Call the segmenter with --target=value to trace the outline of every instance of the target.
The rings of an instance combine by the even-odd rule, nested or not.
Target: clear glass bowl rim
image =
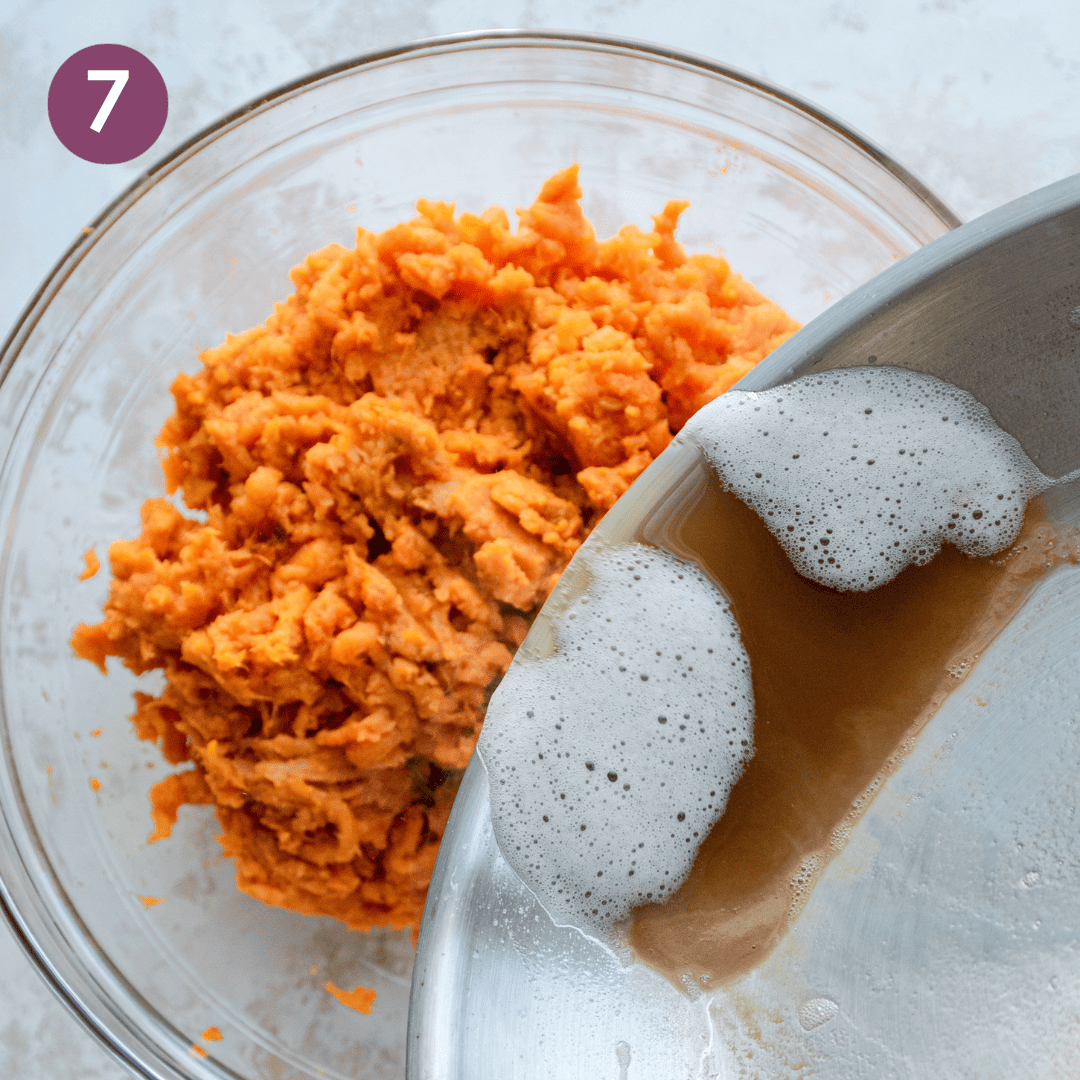
[[[0,349],[0,382],[18,353],[18,341],[28,333],[51,298],[92,243],[97,229],[118,215],[175,166],[201,146],[260,109],[335,75],[392,59],[405,59],[420,53],[443,53],[468,49],[521,45],[580,48],[639,55],[693,68],[746,85],[800,111],[848,141],[905,186],[951,230],[964,222],[924,183],[870,139],[828,111],[771,82],[705,56],[646,41],[577,31],[509,29],[487,29],[419,39],[364,54],[317,70],[255,98],[195,133],[136,179],[89,223],[90,232],[79,235],[54,266],[20,314]]]
[[[255,114],[326,79],[388,61],[486,48],[522,47],[575,48],[650,59],[724,78],[789,106],[839,136],[899,182],[950,230],[964,223],[937,195],[881,148],[831,113],[768,81],[721,62],[664,45],[614,36],[573,31],[512,29],[486,29],[414,40],[360,55],[320,69],[259,96],[208,125],[167,154],[134,181],[98,214],[64,253],[30,299],[0,347],[0,384],[6,379],[41,317],[95,242],[98,231],[116,219],[173,170],[212,141]],[[59,972],[22,918],[5,882],[0,877],[0,913],[50,990],[105,1050],[134,1075],[156,1080],[165,1075],[136,1060]]]

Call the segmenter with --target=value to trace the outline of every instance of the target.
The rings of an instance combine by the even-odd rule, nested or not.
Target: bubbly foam
[[[609,927],[642,903],[668,899],[687,877],[701,843],[722,814],[752,752],[754,709],[749,662],[737,623],[721,592],[698,568],[664,551],[633,543],[606,550],[589,544],[579,554],[593,580],[559,622],[554,655],[538,661],[520,652],[491,701],[478,747],[489,774],[492,823],[502,855],[557,921],[594,931]],[[761,393],[734,392],[717,399],[693,418],[682,435],[700,446],[724,485],[760,516],[802,575],[834,589],[866,591],[885,584],[909,565],[928,563],[946,541],[970,555],[993,555],[1016,541],[1029,499],[1052,484],[970,394],[930,376],[891,367],[828,372]],[[792,883],[797,909],[815,873],[808,863]]]
[[[888,367],[835,370],[762,392],[730,392],[707,405],[684,429],[702,448],[724,485],[759,514],[800,573],[823,585],[850,591],[867,591],[892,579],[909,564],[927,564],[947,541],[971,556],[1001,552],[1017,538],[1028,501],[1052,483],[1032,463],[1016,440],[998,427],[987,409],[969,393],[926,374]]]
[[[717,587],[697,568],[665,552],[630,543],[611,550],[582,551],[593,581],[559,623],[555,654],[539,662],[519,654],[491,700],[478,747],[490,777],[492,820],[502,854],[556,920],[594,929],[610,925],[644,902],[666,899],[686,879],[700,844],[725,809],[730,792],[752,754],[753,698],[748,660],[733,614]]]

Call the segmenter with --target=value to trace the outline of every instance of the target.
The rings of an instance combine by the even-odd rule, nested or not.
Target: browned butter
[[[643,906],[633,914],[629,942],[640,959],[676,980],[686,972],[718,982],[734,978],[759,963],[779,941],[798,907],[795,882],[808,864],[820,866],[831,857],[868,789],[894,766],[907,744],[962,680],[963,674],[1008,622],[1052,566],[1078,559],[1080,531],[1048,521],[1039,498],[1029,505],[1019,539],[1001,555],[975,558],[946,545],[928,565],[908,567],[888,584],[868,592],[838,592],[800,576],[758,516],[721,486],[709,468],[707,480],[662,523],[653,522],[645,535],[702,565],[728,595],[750,659],[755,703],[755,755],[733,790],[725,812],[700,849],[688,880],[668,903]]]

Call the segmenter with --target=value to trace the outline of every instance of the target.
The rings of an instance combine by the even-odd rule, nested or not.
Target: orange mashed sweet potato
[[[168,836],[184,803],[214,805],[241,889],[264,901],[302,912],[335,916],[353,927],[418,927],[431,872],[457,783],[476,743],[487,699],[538,609],[583,538],[695,411],[729,387],[798,326],[713,254],[686,255],[673,236],[685,202],[669,202],[647,233],[630,224],[601,242],[582,212],[576,165],[551,177],[513,231],[503,209],[456,215],[453,204],[420,200],[417,217],[377,235],[360,229],[353,249],[332,245],[309,256],[291,275],[296,291],[263,324],[202,353],[202,371],[174,380],[175,411],[160,434],[167,494],[181,492],[187,515],[162,498],[144,504],[141,537],[110,545],[111,587],[102,622],[76,628],[72,646],[103,670],[110,655],[137,673],[160,668],[167,686],[157,697],[138,692],[134,723],[139,737],[158,741],[169,763],[191,765],[152,788],[154,839]]]
[[[325,990],[335,996],[340,1003],[361,1013],[370,1014],[378,992],[358,985],[352,992],[336,987],[332,982],[326,981]]]

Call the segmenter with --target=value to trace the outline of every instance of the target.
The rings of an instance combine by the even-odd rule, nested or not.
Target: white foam
[[[722,814],[730,792],[752,754],[753,700],[749,664],[734,617],[719,590],[696,568],[663,551],[632,543],[612,550],[581,550],[593,582],[558,624],[555,654],[538,662],[519,654],[492,698],[478,747],[490,777],[492,821],[502,855],[557,921],[592,929],[610,925],[645,901],[666,899],[686,879],[700,843]]]
[[[839,1005],[834,1001],[825,997],[817,997],[805,1001],[798,1007],[797,1016],[801,1027],[808,1032],[834,1019],[839,1013]]]
[[[866,591],[889,581],[908,565],[927,563],[947,541],[972,556],[1001,552],[1017,538],[1028,501],[1051,483],[972,395],[930,375],[887,367],[830,371],[762,392],[733,392],[716,399],[697,414],[683,430],[701,446],[725,486],[756,511],[779,541],[800,574],[840,590]]]
[[[749,664],[733,614],[719,591],[699,569],[666,552],[633,543],[609,550],[588,544],[576,558],[586,562],[592,584],[559,621],[554,655],[539,661],[519,653],[491,701],[478,747],[489,774],[493,830],[505,859],[558,922],[594,931],[610,926],[643,902],[666,900],[687,877],[701,843],[725,809],[729,795],[752,754],[753,698]],[[946,541],[974,556],[999,552],[1016,540],[1028,500],[1052,484],[970,394],[928,375],[892,368],[862,368],[825,373],[761,393],[734,391],[714,401],[689,422],[682,436],[699,444],[725,485],[760,515],[800,572],[825,586],[863,591],[882,585],[908,565],[927,563]]]

